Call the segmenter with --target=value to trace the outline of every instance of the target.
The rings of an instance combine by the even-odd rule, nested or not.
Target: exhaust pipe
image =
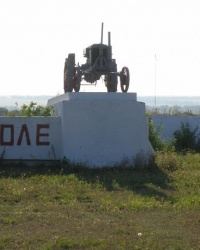
[[[108,32],[108,46],[111,46],[111,32]]]
[[[103,28],[104,24],[102,22],[101,33],[101,45],[103,42]]]

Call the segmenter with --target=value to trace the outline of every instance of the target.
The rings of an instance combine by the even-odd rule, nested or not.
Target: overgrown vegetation
[[[149,127],[149,139],[154,150],[161,150],[165,147],[166,143],[165,142],[161,140],[161,134],[163,130],[163,127],[161,126],[155,127],[152,119],[150,115],[148,115]]]
[[[16,108],[13,110],[9,110],[4,108],[2,111],[4,111],[4,115],[7,116],[24,116],[28,117],[37,116],[52,116],[53,114],[53,108],[50,106],[45,106],[39,105],[35,102],[31,101],[29,105],[23,104],[20,108],[16,102]]]
[[[198,132],[199,129],[198,126],[193,130],[192,131],[188,123],[187,124],[183,124],[182,122],[180,129],[175,131],[174,134],[174,138],[175,138],[174,142],[174,146],[175,146],[177,152],[183,152],[191,150],[196,152],[200,152],[200,136]]]
[[[154,150],[165,150],[173,152],[175,151],[180,153],[184,153],[189,151],[200,152],[200,136],[199,129],[198,125],[194,130],[191,129],[189,124],[187,123],[188,124],[181,123],[181,128],[175,131],[174,130],[173,137],[170,141],[164,141],[161,139],[161,135],[163,128],[162,126],[155,127],[151,118],[151,116],[149,116],[149,139],[151,143]]]
[[[20,165],[16,166],[10,165],[0,167],[0,249],[103,249],[199,249],[200,213],[200,178],[200,155],[188,153],[184,155],[164,151],[157,151],[155,160],[145,169],[134,168],[121,165],[115,168],[91,169],[82,166],[70,164],[69,162],[62,162],[56,166],[47,166],[27,167]]]

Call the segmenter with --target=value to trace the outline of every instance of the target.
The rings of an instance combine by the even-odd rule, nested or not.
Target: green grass
[[[143,169],[119,166],[115,168],[91,169],[79,166],[60,165],[55,167],[39,166],[34,168],[21,166],[0,166],[0,249],[39,249],[43,250],[58,249],[179,249],[200,249],[200,154],[192,154],[180,155],[173,153],[157,152],[155,163],[151,163],[147,169]]]

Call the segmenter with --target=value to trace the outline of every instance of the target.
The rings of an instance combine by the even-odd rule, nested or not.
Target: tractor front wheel
[[[127,92],[129,87],[130,76],[128,67],[123,67],[121,72],[120,73],[120,84],[122,92]]]

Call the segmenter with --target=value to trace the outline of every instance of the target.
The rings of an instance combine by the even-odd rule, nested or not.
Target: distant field
[[[90,249],[182,249],[200,249],[200,154],[192,154],[180,155],[173,153],[157,152],[156,160],[151,163],[147,169],[138,169],[128,168],[122,165],[111,169],[89,169],[84,167],[69,165],[62,163],[58,166],[51,167],[39,166],[33,168],[21,166],[0,166],[0,249]]]

